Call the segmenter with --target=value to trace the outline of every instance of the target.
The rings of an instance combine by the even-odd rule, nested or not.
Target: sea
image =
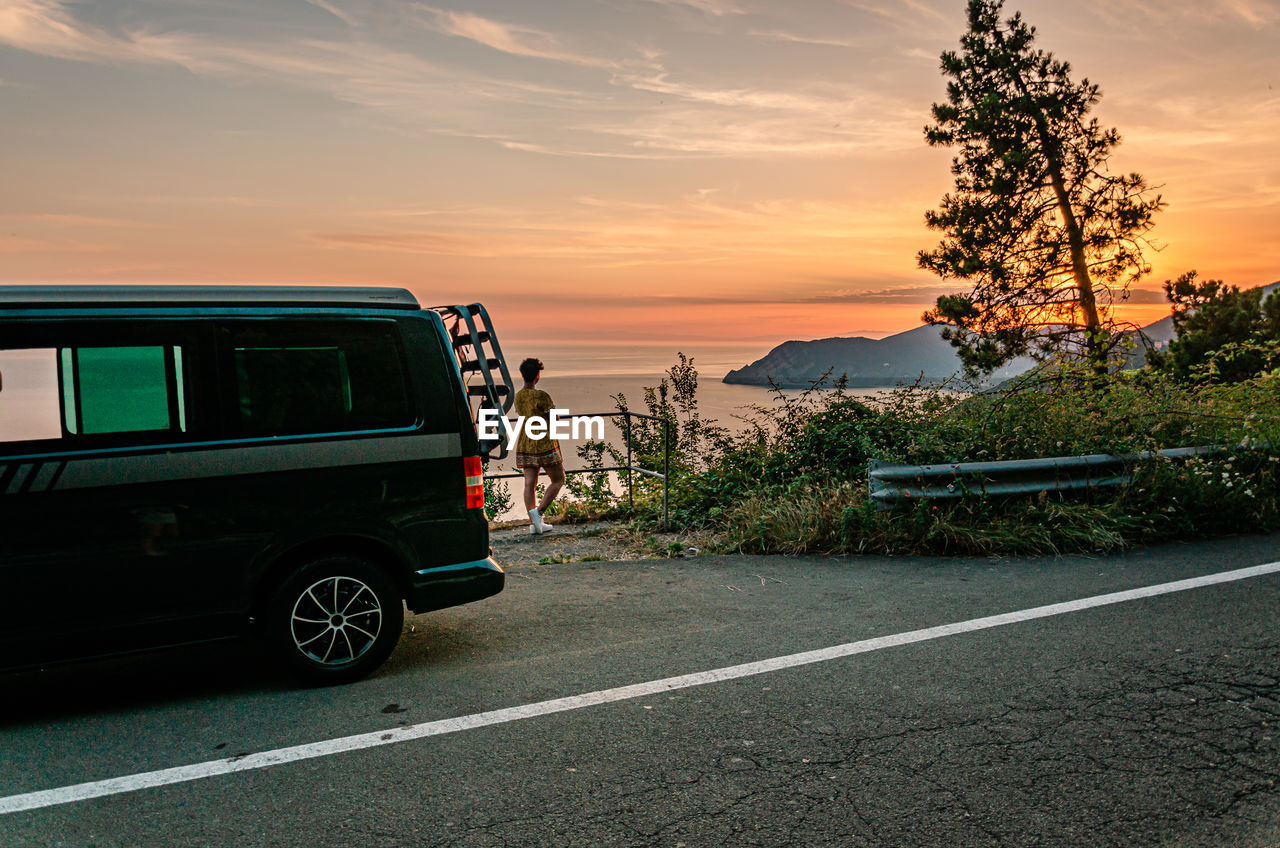
[[[615,396],[624,395],[632,411],[646,412],[643,389],[657,386],[670,368],[679,363],[679,353],[689,357],[698,373],[698,405],[700,416],[730,427],[745,426],[754,406],[776,403],[775,391],[768,387],[728,384],[721,382],[726,373],[762,358],[776,345],[768,343],[666,343],[656,344],[596,343],[504,345],[503,351],[516,382],[520,382],[516,367],[526,356],[541,359],[545,369],[538,386],[550,394],[558,407],[570,409],[575,415],[616,410]],[[874,397],[884,390],[860,388],[849,393]],[[799,395],[801,390],[785,390],[787,396]]]
[[[648,413],[644,400],[644,389],[657,387],[670,367],[678,363],[680,352],[691,358],[698,373],[697,408],[701,419],[738,431],[750,428],[757,415],[755,407],[769,407],[779,402],[777,391],[767,387],[722,383],[726,373],[762,358],[775,345],[746,343],[648,344],[573,343],[569,344],[503,344],[503,351],[518,387],[521,381],[515,369],[525,357],[537,357],[545,366],[538,387],[550,394],[557,407],[577,416],[617,411],[617,396],[624,396],[631,411]],[[498,521],[521,518],[524,514],[520,501],[521,482],[517,478],[505,481],[514,506],[498,517]],[[585,464],[575,453],[583,440],[560,440],[566,469],[580,468]],[[490,462],[485,472],[491,475],[515,473],[514,456]],[[873,400],[888,390],[884,389],[850,389],[847,393]],[[621,442],[619,429],[606,420],[605,439],[618,446]],[[783,396],[796,397],[802,390],[791,389],[782,391]],[[614,491],[621,491],[615,479]]]

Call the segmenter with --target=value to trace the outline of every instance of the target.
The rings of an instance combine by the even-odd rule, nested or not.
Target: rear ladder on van
[[[493,409],[505,416],[514,403],[514,387],[508,367],[485,307],[480,302],[467,305],[441,306],[433,308],[441,317],[448,332],[461,375],[467,388],[468,401],[472,406],[473,422],[478,423],[481,409]],[[508,455],[501,429],[498,440],[480,440],[483,454],[501,459]]]

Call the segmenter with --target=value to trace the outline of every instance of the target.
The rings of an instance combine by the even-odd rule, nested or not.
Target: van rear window
[[[244,435],[276,435],[357,431],[410,426],[414,421],[399,340],[392,327],[326,325],[322,329],[311,323],[292,327],[274,326],[269,331],[259,326],[242,327],[232,334],[231,347],[235,384],[235,428]]]

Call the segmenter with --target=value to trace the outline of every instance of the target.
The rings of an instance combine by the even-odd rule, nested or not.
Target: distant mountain
[[[1124,360],[1124,368],[1139,368],[1147,363],[1146,352],[1148,348],[1162,350],[1177,337],[1171,315],[1139,329],[1140,343],[1126,353]],[[1264,301],[1280,289],[1280,281],[1260,287]]]
[[[1146,364],[1148,349],[1163,350],[1176,336],[1171,315],[1140,328],[1135,332],[1127,330],[1127,334],[1138,336],[1133,345],[1122,348],[1119,357],[1123,369],[1141,368]]]
[[[940,327],[926,325],[878,340],[862,337],[821,339],[812,341],[788,341],[776,347],[761,359],[742,368],[731,371],[722,379],[726,383],[761,385],[775,384],[787,388],[805,388],[832,368],[832,380],[846,374],[849,387],[882,387],[914,382],[920,377],[926,382],[940,382],[954,375],[960,368],[960,361],[950,343],[942,339]],[[1007,379],[1030,368],[1034,363],[1029,359],[1019,359],[991,375],[994,380]]]
[[[1138,333],[1154,346],[1161,349],[1176,337],[1176,333],[1171,316],[1167,316],[1139,329]]]
[[[889,387],[922,379],[926,382],[941,382],[960,370],[960,361],[950,343],[942,339],[940,327],[926,325],[878,340],[862,337],[840,337],[806,341],[787,341],[776,347],[760,360],[730,372],[722,379],[726,384],[769,385],[770,381],[783,388],[805,388],[830,369],[832,380],[847,374],[849,387]],[[1163,349],[1175,336],[1171,317],[1165,317],[1138,330],[1150,346]],[[1036,363],[1029,358],[1020,358],[991,374],[989,382],[1000,383],[1028,370]],[[1126,367],[1140,367],[1145,361],[1145,345],[1139,344],[1126,358]],[[1265,297],[1280,289],[1278,282],[1263,287]]]

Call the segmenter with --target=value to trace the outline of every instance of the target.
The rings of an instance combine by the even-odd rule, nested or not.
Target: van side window
[[[157,346],[133,347],[92,347],[62,348],[59,352],[59,373],[62,390],[63,425],[69,435],[94,435],[172,430],[186,431],[187,423],[181,347]]]
[[[59,390],[57,368],[57,351],[53,348],[36,349],[12,349],[0,350],[0,442],[16,442],[61,438],[62,432],[59,417]]]
[[[245,435],[271,435],[345,432],[410,426],[414,423],[400,343],[393,327],[324,325],[302,327],[273,327],[269,332],[251,325],[232,333],[231,346],[235,384],[235,429]]]

